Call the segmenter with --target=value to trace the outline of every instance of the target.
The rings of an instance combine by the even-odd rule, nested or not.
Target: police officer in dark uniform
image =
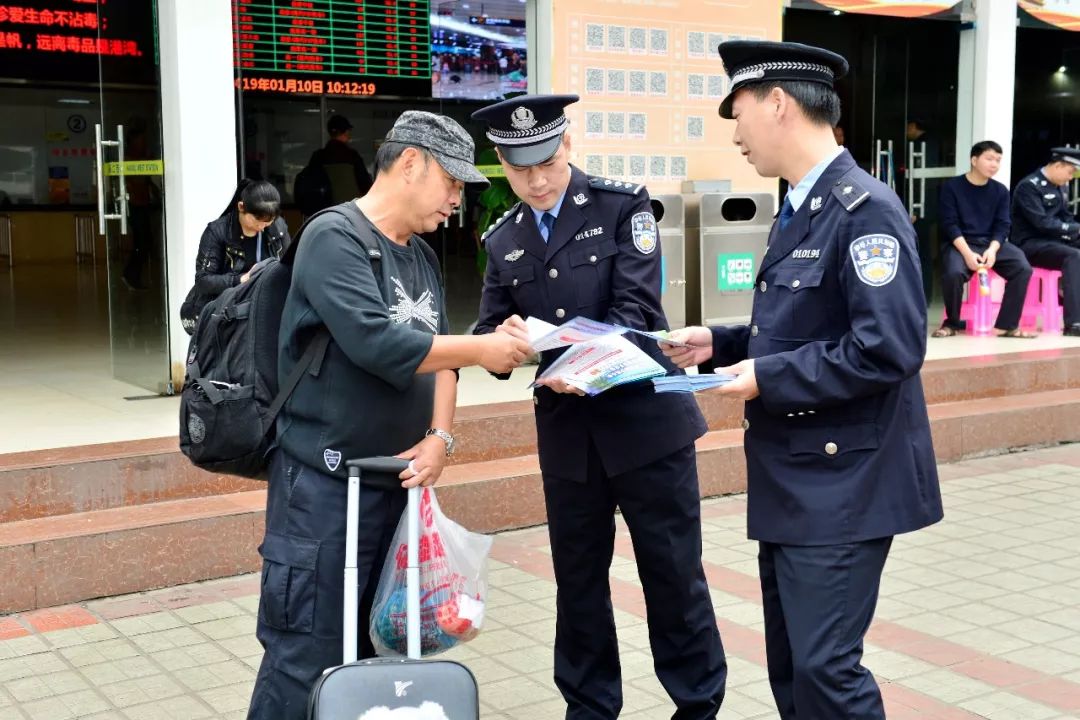
[[[561,381],[544,381],[534,394],[539,451],[558,594],[554,676],[567,704],[567,720],[617,718],[622,706],[620,663],[608,578],[613,552],[616,507],[620,509],[630,530],[646,601],[650,637],[656,674],[678,708],[674,719],[715,718],[725,693],[726,662],[701,561],[700,501],[694,442],[707,428],[693,397],[678,394],[656,395],[649,383],[623,385],[589,398]],[[476,333],[509,332],[527,338],[522,318],[533,316],[555,324],[580,316],[648,331],[668,329],[660,298],[660,253],[658,232],[648,193],[641,185],[588,176],[569,163],[570,144],[564,107],[578,100],[577,96],[520,96],[477,111],[472,117],[485,122],[511,186],[521,201],[485,233],[488,261]],[[676,372],[654,342],[628,338],[672,371]],[[544,351],[539,364],[541,373],[562,351]]]
[[[1022,249],[1032,266],[1062,271],[1064,335],[1080,336],[1080,223],[1070,211],[1065,189],[1080,165],[1080,149],[1063,147],[1052,148],[1050,163],[1023,179],[1015,188],[1012,205],[1012,242]]]
[[[832,82],[848,70],[844,58],[825,50],[793,43],[734,41],[719,46],[732,89],[720,107],[721,117],[735,119],[734,142],[762,177],[783,176],[791,187],[769,237],[767,250],[759,269],[750,325],[737,327],[687,328],[672,335],[695,346],[688,349],[665,345],[665,352],[681,367],[712,361],[737,378],[717,391],[746,401],[743,425],[748,474],[748,536],[758,541],[769,678],[783,720],[866,720],[886,717],[874,677],[861,663],[864,635],[870,625],[892,536],[940,521],[942,508],[928,417],[919,372],[925,355],[927,322],[916,237],[904,206],[889,188],[858,168],[849,153],[836,145],[831,129],[841,110]]]

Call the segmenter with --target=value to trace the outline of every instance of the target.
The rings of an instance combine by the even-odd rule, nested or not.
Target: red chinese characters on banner
[[[96,13],[92,12],[26,8],[20,6],[0,5],[0,23],[5,23],[63,27],[93,29],[98,29],[98,18]]]
[[[143,53],[137,41],[99,37],[100,31],[98,15],[95,11],[80,11],[28,8],[16,5],[0,4],[0,49],[29,49],[41,52],[54,52],[125,57],[142,57]],[[33,28],[26,34],[8,31],[6,26],[14,25],[29,26]],[[64,34],[64,29],[83,31],[87,34]],[[53,32],[41,31],[34,33],[33,29],[42,29],[49,28]],[[84,4],[94,4],[96,0]]]
[[[142,57],[142,52],[135,41],[119,40],[113,40],[102,38],[50,35],[38,34],[36,38],[35,49],[39,51],[52,52],[67,52],[83,54],[94,54],[110,56],[119,56]]]

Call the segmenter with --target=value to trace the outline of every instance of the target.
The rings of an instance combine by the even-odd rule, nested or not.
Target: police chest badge
[[[648,255],[655,251],[657,244],[657,230],[655,218],[650,212],[640,212],[631,217],[631,227],[634,246],[643,254]]]
[[[872,234],[859,237],[850,245],[850,252],[858,279],[871,287],[880,287],[888,284],[896,276],[900,252],[900,244],[895,237],[885,234]]]

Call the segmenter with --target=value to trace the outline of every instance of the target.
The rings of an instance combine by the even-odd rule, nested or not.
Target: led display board
[[[430,0],[234,0],[234,36],[238,86],[245,91],[297,94],[303,93],[358,96],[428,96],[431,91]]]

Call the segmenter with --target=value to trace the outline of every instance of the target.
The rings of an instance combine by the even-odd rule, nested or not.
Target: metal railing
[[[909,142],[907,156],[907,170],[906,174],[907,188],[906,198],[909,214],[916,218],[924,218],[926,210],[926,181],[930,179],[942,180],[957,175],[956,169],[952,166],[940,167],[926,167],[926,142],[917,143]]]

